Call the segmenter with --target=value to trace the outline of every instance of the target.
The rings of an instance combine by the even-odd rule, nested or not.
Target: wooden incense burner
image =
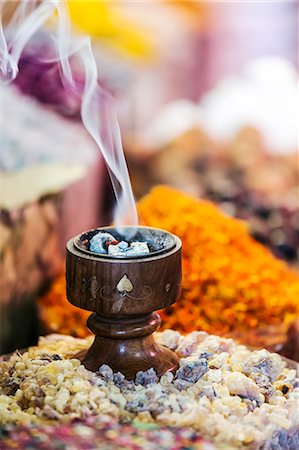
[[[166,372],[176,370],[178,366],[178,357],[171,351],[155,342],[153,334],[161,324],[160,316],[156,311],[174,303],[180,294],[181,280],[181,242],[179,238],[163,230],[146,227],[138,227],[134,229],[129,227],[123,228],[120,235],[115,228],[108,227],[89,231],[70,240],[67,244],[66,275],[68,300],[77,307],[93,311],[87,322],[88,327],[95,335],[95,339],[90,349],[80,358],[87,369],[97,371],[102,364],[108,364],[115,372],[120,371],[129,379],[134,379],[137,372],[146,370],[153,367],[159,377]],[[123,240],[134,233],[134,240],[147,242],[151,252],[147,255],[127,258],[114,257],[94,253],[89,250],[89,240],[100,231],[109,232]]]

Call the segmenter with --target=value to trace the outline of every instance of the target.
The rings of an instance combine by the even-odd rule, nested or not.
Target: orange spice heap
[[[154,189],[139,202],[139,213],[144,223],[149,226],[159,227],[176,234],[182,239],[183,249],[183,277],[181,298],[175,305],[162,312],[164,328],[169,327],[179,331],[188,332],[195,329],[217,334],[226,334],[238,330],[246,331],[254,328],[272,325],[279,326],[282,322],[285,327],[298,316],[299,278],[282,262],[278,260],[265,248],[250,237],[245,223],[225,215],[209,201],[200,201],[171,188],[161,186]]]
[[[204,330],[210,333],[218,334],[247,333],[251,330],[274,327],[277,332],[284,334],[289,324],[298,316],[299,278],[284,263],[278,260],[265,248],[250,237],[245,223],[225,215],[210,202],[197,200],[172,188],[161,186],[154,189],[140,201],[138,207],[143,223],[149,226],[162,228],[176,234],[183,240],[183,276],[181,297],[175,305],[161,312],[163,320],[163,328],[172,328],[182,332],[189,332],[193,330]],[[72,334],[80,337],[86,334],[85,320],[89,313],[74,307],[67,302],[65,295],[65,286],[64,275],[56,282],[52,291],[40,301],[44,320],[52,331]]]
[[[41,321],[45,329],[45,333],[58,333],[70,335],[80,338],[86,337],[90,332],[86,325],[86,321],[91,312],[76,307],[69,303],[66,297],[66,286],[65,273],[63,272],[53,283],[50,291],[38,300],[38,308]]]

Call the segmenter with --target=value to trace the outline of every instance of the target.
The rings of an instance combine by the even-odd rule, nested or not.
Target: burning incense
[[[117,203],[114,220],[117,227],[91,230],[69,241],[67,245],[67,263],[66,272],[68,301],[81,308],[94,311],[88,320],[88,325],[95,335],[95,341],[83,359],[83,365],[96,372],[102,364],[107,364],[133,379],[138,371],[154,368],[159,375],[178,369],[178,357],[171,351],[158,345],[151,334],[160,327],[161,318],[155,311],[174,303],[179,296],[181,281],[181,241],[175,236],[163,230],[137,227],[137,213],[121,141],[120,131],[111,97],[108,92],[99,86],[96,62],[93,55],[89,38],[72,38],[70,31],[70,25],[65,3],[57,0],[45,0],[38,3],[22,0],[5,32],[0,27],[0,68],[2,83],[8,83],[17,77],[19,60],[25,46],[30,39],[56,11],[56,31],[49,31],[49,38],[53,43],[53,60],[60,62],[62,81],[66,88],[81,98],[81,118],[86,128],[97,144],[102,154],[109,172]],[[76,81],[70,61],[72,56],[81,65],[84,75],[83,84]]]
[[[153,367],[158,375],[177,369],[178,360],[172,352],[161,347],[155,342],[152,333],[159,328],[161,321],[160,316],[155,311],[173,304],[180,294],[181,276],[181,242],[179,238],[165,231],[156,228],[136,227],[133,243],[130,239],[133,229],[129,227],[123,228],[121,234],[116,228],[109,227],[89,231],[70,240],[67,245],[66,279],[67,283],[67,297],[70,303],[80,308],[93,311],[87,322],[88,326],[95,335],[95,341],[86,354],[80,356],[85,367],[96,372],[103,363],[133,379],[139,370],[147,370]]]
[[[90,250],[96,253],[102,254],[106,254],[117,257],[128,257],[145,255],[150,253],[149,247],[146,242],[132,241],[134,242],[128,242],[124,240],[119,241],[109,233],[99,231],[90,241]]]

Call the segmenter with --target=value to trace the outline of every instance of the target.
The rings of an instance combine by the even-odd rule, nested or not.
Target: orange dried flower
[[[140,201],[138,207],[143,223],[149,226],[162,228],[176,234],[183,240],[183,274],[181,298],[173,306],[161,311],[163,322],[162,328],[172,328],[182,332],[189,332],[193,330],[204,330],[210,333],[225,335],[245,335],[248,343],[251,330],[274,329],[275,340],[282,340],[288,326],[298,315],[299,277],[282,262],[278,260],[264,247],[251,238],[244,222],[228,217],[210,202],[198,200],[172,188],[161,186],[154,189]],[[65,294],[65,279],[63,274],[55,283],[50,293],[40,300],[43,319],[50,330],[84,337],[88,332],[85,321],[90,313],[79,309],[68,303]],[[255,333],[255,339],[252,343],[264,345],[263,336],[259,340],[259,334]]]
[[[161,312],[163,319],[163,328],[172,328],[182,332],[189,332],[195,329],[217,334],[228,334],[235,331],[242,331],[269,326],[278,326],[284,332],[288,325],[299,315],[299,277],[281,261],[276,259],[267,249],[250,237],[245,223],[233,218],[228,217],[210,202],[198,200],[181,192],[165,186],[158,186],[139,202],[139,212],[143,222],[148,226],[159,227],[178,235],[183,241],[183,275],[181,299],[174,305]]]
[[[80,309],[69,303],[66,297],[66,288],[65,273],[63,272],[54,282],[49,292],[38,300],[38,306],[40,317],[46,333],[50,332],[71,335],[75,337],[82,338],[86,337],[90,332],[86,325],[86,321],[91,312]]]

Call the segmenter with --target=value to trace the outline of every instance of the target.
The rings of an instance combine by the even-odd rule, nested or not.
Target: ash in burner
[[[143,258],[160,255],[170,250],[175,247],[176,243],[175,237],[167,231],[155,228],[139,226],[135,227],[127,226],[120,229],[113,227],[106,227],[93,229],[83,233],[74,238],[74,246],[81,252],[106,258],[125,259]]]
[[[99,232],[95,235],[94,235],[90,241],[90,251],[100,254],[107,254],[116,257],[133,257],[145,255],[150,253],[149,247],[146,242],[138,242],[140,241],[128,242],[123,240],[119,242],[112,234],[105,232]]]

